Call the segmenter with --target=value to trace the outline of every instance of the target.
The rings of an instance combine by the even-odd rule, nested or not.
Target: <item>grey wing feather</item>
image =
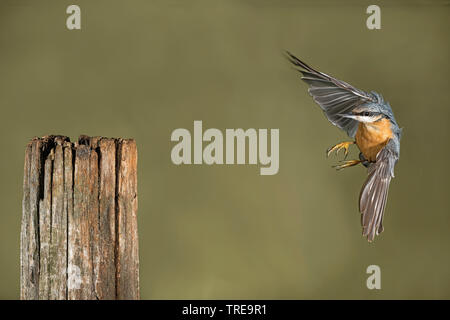
[[[378,102],[375,96],[358,89],[343,81],[334,78],[326,74],[316,70],[306,64],[287,51],[287,56],[290,62],[301,69],[296,69],[303,74],[302,78],[309,86],[308,91],[315,101],[321,108],[330,122],[347,132],[350,137],[354,137],[359,123],[355,120],[342,117],[341,114],[348,114],[356,107],[368,101]]]
[[[394,166],[398,159],[398,155],[396,151],[394,139],[388,142],[388,144],[379,152],[375,163],[371,163],[368,168],[368,177],[361,190],[359,201],[359,209],[361,213],[361,222],[363,229],[363,236],[367,236],[369,241],[373,241],[375,235],[379,235],[383,230],[383,217],[388,195],[389,185],[391,180],[394,176]]]

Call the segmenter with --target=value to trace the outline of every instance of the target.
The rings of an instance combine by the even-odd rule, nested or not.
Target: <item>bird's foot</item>
[[[333,166],[336,170],[340,170],[349,167],[354,166],[362,162],[361,160],[349,160],[345,161],[341,161],[341,164]]]
[[[353,141],[349,141],[345,142],[339,143],[327,149],[326,154],[327,154],[327,158],[333,151],[336,151],[336,156],[342,148],[343,150],[344,148],[344,160],[345,160],[348,154],[349,147],[350,145],[356,143]]]

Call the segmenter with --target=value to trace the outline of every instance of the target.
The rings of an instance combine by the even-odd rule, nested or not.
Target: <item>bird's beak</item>
[[[358,120],[358,116],[357,116],[350,114],[339,114],[337,115],[345,118],[348,118],[356,120]]]

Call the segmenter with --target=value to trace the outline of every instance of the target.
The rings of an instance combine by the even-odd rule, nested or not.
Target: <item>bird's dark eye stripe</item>
[[[366,116],[366,117],[370,116],[374,116],[378,113],[374,112],[364,111],[363,112],[359,112],[358,115],[362,116]]]

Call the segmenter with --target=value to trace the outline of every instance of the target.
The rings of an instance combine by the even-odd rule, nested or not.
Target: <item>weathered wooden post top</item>
[[[21,299],[139,299],[139,267],[137,213],[137,150],[135,141],[131,139],[116,139],[81,136],[77,142],[73,143],[66,136],[46,136],[32,139],[26,147],[23,188],[23,207],[21,231]]]

